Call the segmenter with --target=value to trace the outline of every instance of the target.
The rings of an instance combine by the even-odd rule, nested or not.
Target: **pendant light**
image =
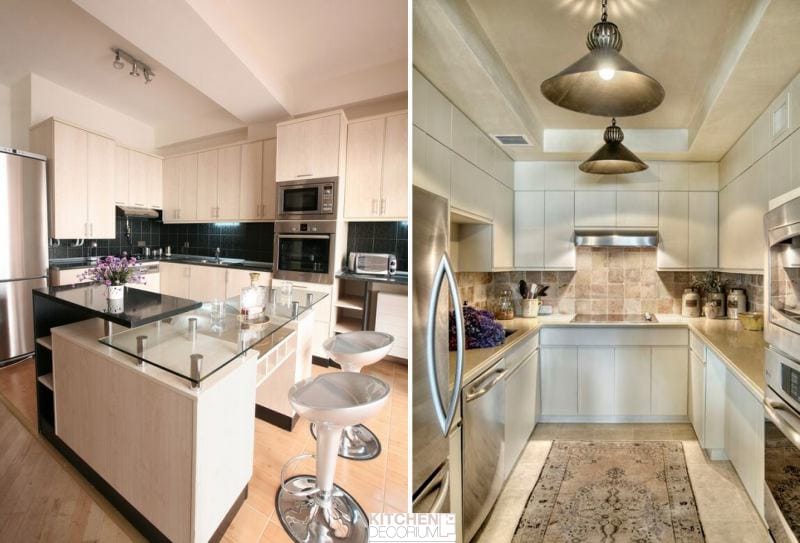
[[[646,170],[649,166],[642,161],[622,143],[624,136],[621,128],[616,125],[616,119],[612,119],[612,124],[605,129],[604,135],[605,145],[598,150],[587,160],[580,164],[579,169],[584,172],[595,174],[623,174]]]
[[[554,104],[576,112],[609,117],[638,115],[651,111],[660,105],[666,95],[664,89],[658,81],[643,72],[621,54],[622,37],[618,27],[607,19],[607,0],[602,0],[602,18],[588,33],[586,44],[590,52],[556,75],[541,83],[541,93]]]

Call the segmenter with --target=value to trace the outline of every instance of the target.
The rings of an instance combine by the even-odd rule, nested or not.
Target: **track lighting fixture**
[[[137,78],[144,74],[145,85],[153,81],[155,74],[149,66],[120,48],[111,48],[115,55],[114,63],[112,64],[115,69],[122,70],[125,66],[125,62],[129,63],[131,66],[130,76]]]

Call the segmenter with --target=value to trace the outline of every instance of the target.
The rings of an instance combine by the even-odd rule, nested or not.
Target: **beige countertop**
[[[507,329],[516,330],[502,345],[492,348],[466,350],[465,355],[462,388],[478,377],[499,360],[513,347],[544,327],[603,327],[650,326],[663,327],[686,326],[700,337],[730,368],[745,385],[757,396],[762,395],[765,388],[764,371],[764,350],[766,346],[762,332],[745,331],[738,320],[695,318],[686,318],[679,315],[658,314],[656,323],[569,323],[574,315],[564,315],[542,316],[533,319],[519,318],[499,322]],[[455,361],[455,352],[450,352],[450,374],[454,375]]]

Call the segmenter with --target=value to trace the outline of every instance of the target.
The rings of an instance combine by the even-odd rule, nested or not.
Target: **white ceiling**
[[[609,0],[609,19],[618,25],[623,35],[623,54],[640,68],[660,81],[667,93],[661,107],[644,115],[619,119],[635,151],[636,140],[646,142],[652,157],[718,160],[800,68],[800,33],[795,31],[800,20],[800,4],[794,0]],[[489,134],[526,132],[537,143],[534,149],[508,150],[513,158],[579,158],[565,151],[565,142],[576,140],[574,152],[582,154],[586,139],[580,131],[595,130],[599,146],[601,129],[609,123],[609,119],[580,114],[553,105],[540,94],[540,83],[586,54],[585,36],[600,16],[600,0],[414,0],[414,65]],[[650,145],[658,139],[656,131],[662,131],[669,145],[660,150]],[[558,143],[558,154],[547,154],[548,141]],[[676,133],[684,138],[684,150],[676,151]]]
[[[157,146],[238,130],[255,123],[274,122],[299,114],[394,96],[407,91],[407,3],[403,0],[305,0],[296,3],[277,0],[169,0],[0,0],[3,16],[0,21],[0,83],[10,86],[32,72],[153,127]],[[149,86],[112,67],[112,46],[122,47],[152,66],[157,76]]]

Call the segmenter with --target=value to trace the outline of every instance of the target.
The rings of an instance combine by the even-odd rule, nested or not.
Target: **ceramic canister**
[[[701,312],[700,295],[692,289],[685,289],[682,298],[682,316],[687,317],[700,317]]]

